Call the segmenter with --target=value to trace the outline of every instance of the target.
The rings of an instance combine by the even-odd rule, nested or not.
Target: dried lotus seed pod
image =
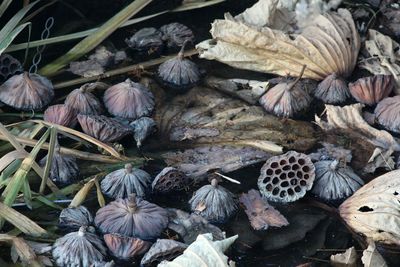
[[[314,164],[315,166],[315,178],[313,186],[311,192],[326,201],[331,201],[342,200],[350,196],[364,184],[363,180],[358,177],[350,167],[346,166],[340,166],[339,161],[335,160],[327,160],[325,161],[320,161]]]
[[[226,221],[237,211],[238,207],[238,202],[234,194],[228,190],[218,184],[218,179],[212,179],[210,185],[206,185],[197,190],[189,201],[191,208],[192,212],[195,212],[203,217],[212,223],[222,223]]]
[[[132,130],[129,126],[124,124],[119,120],[114,118],[110,118],[102,115],[85,115],[80,114],[77,117],[82,129],[86,134],[91,136],[103,142],[110,143],[117,141],[130,134]]]
[[[143,257],[139,265],[146,267],[147,266],[154,266],[159,263],[165,260],[172,260],[183,253],[183,252],[189,245],[174,240],[168,239],[158,239],[151,247],[148,251]]]
[[[153,191],[161,193],[168,193],[170,192],[183,190],[188,186],[190,181],[188,177],[182,172],[173,167],[166,167],[156,176],[152,183],[152,187]]]
[[[4,54],[0,55],[0,84],[4,83],[4,82],[12,76],[18,74],[19,74],[24,71],[23,70],[21,63],[16,59],[10,55],[8,54]]]
[[[148,251],[152,244],[151,242],[145,241],[138,238],[122,236],[117,234],[104,234],[104,240],[112,256],[120,260],[125,261],[129,261],[134,259],[134,258],[144,254]]]
[[[188,59],[184,58],[184,49],[185,45],[183,45],[181,50],[177,56],[177,57],[168,60],[161,64],[158,69],[157,73],[158,79],[162,85],[174,90],[179,93],[185,92],[193,87],[199,83],[201,79],[202,74],[199,68],[195,63]]]
[[[90,266],[96,262],[103,261],[106,255],[107,251],[100,238],[95,234],[88,231],[90,227],[81,226],[78,232],[69,233],[62,237],[57,239],[54,244],[52,254],[53,258],[58,266],[69,267],[86,267]]]
[[[151,118],[147,117],[142,117],[130,123],[130,125],[133,129],[134,134],[134,138],[136,142],[136,146],[139,148],[141,147],[144,140],[150,135],[156,131],[156,125],[155,121]]]
[[[131,194],[128,198],[115,200],[97,211],[95,218],[95,224],[103,234],[110,233],[118,234],[131,237],[137,237],[143,240],[151,240],[159,237],[161,233],[168,225],[168,215],[166,210],[154,204],[141,199]]]
[[[388,97],[379,102],[376,107],[374,112],[376,121],[385,128],[391,131],[398,133],[400,133],[400,104],[399,106],[400,100],[400,96],[399,95],[392,97]]]
[[[260,176],[258,179],[258,187],[263,196],[272,201],[279,202],[293,202],[303,197],[312,186],[315,178],[315,168],[311,160],[307,155],[293,151],[291,151],[279,156],[275,156],[268,159],[261,169]]]
[[[314,96],[318,99],[322,100],[325,104],[339,104],[345,102],[350,96],[349,90],[347,85],[345,81],[335,73],[332,73],[319,83],[318,86],[314,92]]]
[[[111,172],[101,181],[101,189],[104,194],[111,198],[117,199],[118,198],[125,198],[134,193],[139,197],[144,197],[150,186],[151,182],[151,176],[146,172],[140,169],[133,168],[131,164],[126,164],[125,168]]]
[[[76,110],[78,114],[87,115],[99,115],[103,113],[103,109],[102,105],[95,95],[92,94],[91,91],[95,86],[94,82],[93,83],[85,84],[79,88],[74,90],[70,93],[68,95],[65,101],[65,105],[66,105]]]
[[[82,226],[90,226],[93,222],[93,218],[90,212],[86,207],[82,206],[77,206],[79,207],[72,207],[66,208],[62,210],[59,216],[59,227],[64,228],[75,231],[78,230]]]
[[[393,90],[395,86],[395,82],[392,75],[375,75],[373,76],[360,78],[355,82],[349,84],[350,93],[358,102],[372,106],[376,104],[380,101],[388,96]]]
[[[109,113],[117,117],[131,120],[135,120],[141,117],[145,116],[149,116],[152,112],[154,108],[154,97],[150,90],[145,86],[139,83],[136,83],[128,79],[123,82],[117,84],[107,89],[105,92],[103,100],[106,107]]]
[[[58,104],[56,105],[50,106],[45,110],[44,115],[44,120],[48,122],[72,128],[76,126],[77,122],[77,116],[76,111],[68,106],[63,104]]]
[[[34,111],[42,109],[49,104],[54,97],[54,91],[52,83],[46,78],[37,74],[25,72],[21,74],[15,75],[10,78],[0,86],[0,101],[18,110],[25,110],[27,111],[34,110]]]
[[[194,43],[195,39],[194,35],[191,29],[184,25],[180,23],[176,22],[161,26],[160,30],[162,34],[162,39],[167,42],[167,47],[170,49],[178,49],[184,45],[185,41],[188,41]]]
[[[164,43],[162,39],[162,34],[159,30],[149,27],[151,28],[144,28],[135,33],[131,38],[125,40],[125,41],[129,47],[137,52],[142,56],[151,55],[157,55],[161,54],[164,48]]]
[[[292,117],[296,115],[300,112],[307,109],[311,102],[311,98],[308,92],[304,89],[303,83],[300,79],[301,75],[295,80],[289,78],[273,87],[266,92],[259,100],[259,102],[266,111],[274,114],[281,117]]]
[[[49,178],[55,182],[63,185],[66,184],[70,184],[78,179],[79,172],[79,168],[75,157],[67,155],[61,154],[59,150],[59,145],[57,144],[54,152],[49,175]],[[44,158],[39,161],[39,165],[43,168],[46,164],[47,160],[47,154]]]

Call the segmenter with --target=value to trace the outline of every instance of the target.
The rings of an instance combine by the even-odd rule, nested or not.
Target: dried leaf
[[[213,237],[212,234],[203,234],[198,236],[195,242],[194,242],[184,251],[182,255],[174,259],[172,262],[166,261],[161,262],[158,266],[160,267],[173,266],[180,266],[184,267],[188,266],[197,267],[205,266],[212,267],[222,267],[224,266],[229,267],[228,257],[223,254],[229,247],[238,237],[237,235],[218,241],[213,241]]]
[[[373,242],[369,244],[368,248],[363,251],[363,255],[361,258],[361,260],[364,265],[364,267],[386,267],[388,266],[385,261],[384,259],[378,251],[374,242]]]
[[[373,30],[369,30],[369,39],[365,41],[365,47],[367,51],[366,58],[362,59],[359,63],[359,67],[366,69],[372,73],[375,74],[393,75],[398,87],[393,88],[396,94],[400,94],[400,47],[398,43],[393,40],[388,36],[384,35],[377,31]]]
[[[217,240],[221,240],[225,238],[225,233],[221,231],[218,227],[211,224],[205,219],[201,216],[194,214],[195,213],[190,214],[178,209],[168,208],[168,212],[169,222],[168,227],[179,234],[186,244],[190,244],[195,240],[197,236],[201,234],[210,233],[213,235],[213,239]]]
[[[330,260],[330,264],[334,267],[356,267],[357,265],[357,260],[358,258],[357,253],[354,247],[350,247],[344,253],[334,254],[336,255],[331,255]]]
[[[6,220],[17,228],[22,232],[28,235],[39,237],[48,235],[47,231],[41,227],[33,221],[24,215],[9,207],[0,202],[0,217]]]
[[[39,260],[34,251],[24,239],[9,235],[5,234],[0,234],[0,242],[4,242],[10,244],[11,246],[11,258],[15,263],[18,259],[26,266],[39,267],[44,266],[44,263]]]
[[[400,245],[400,170],[395,170],[378,177],[362,187],[358,190],[339,207],[340,214],[343,219],[355,232],[363,234],[368,238],[374,241],[383,243]]]
[[[316,116],[315,121],[323,130],[328,131],[337,129],[349,132],[371,144],[376,147],[375,153],[371,157],[369,163],[365,166],[364,171],[371,173],[373,173],[376,168],[382,167],[390,169],[394,169],[394,162],[390,155],[395,151],[399,151],[400,147],[398,143],[389,132],[382,130],[378,130],[370,126],[362,117],[362,112],[363,104],[354,104],[342,107],[338,106],[326,105],[326,114],[327,120],[326,122],[317,116]]]
[[[289,223],[283,215],[277,210],[273,207],[269,205],[267,201],[262,198],[260,194],[257,190],[252,189],[247,193],[242,194],[239,200],[245,207],[245,211],[249,219],[252,226],[255,230],[267,230],[271,226],[276,227],[280,227],[288,225]]]
[[[214,40],[205,40],[196,46],[201,58],[214,59],[235,67],[285,76],[289,72],[291,76],[299,76],[303,65],[308,65],[302,77],[321,80],[332,73],[336,73],[347,78],[351,74],[355,66],[360,46],[360,39],[353,20],[349,11],[345,9],[340,9],[336,12],[328,12],[323,15],[316,16],[308,26],[303,29],[301,34],[294,34],[290,35],[273,27],[264,27],[249,25],[253,23],[268,22],[268,18],[275,16],[274,9],[270,6],[277,1],[270,0],[264,6],[261,0],[255,5],[260,9],[250,13],[256,17],[247,22],[243,17],[248,18],[246,13],[234,18],[229,14],[225,15],[225,20],[216,20],[212,25],[211,33]]]

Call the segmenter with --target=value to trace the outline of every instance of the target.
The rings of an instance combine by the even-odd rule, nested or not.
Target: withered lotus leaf
[[[161,64],[158,69],[157,73],[158,77],[162,84],[169,88],[174,89],[178,92],[184,92],[189,89],[193,87],[200,82],[201,78],[201,72],[199,68],[195,63],[188,59],[184,58],[184,53],[185,43],[176,57],[168,60]]]
[[[93,217],[89,210],[85,207],[83,206],[79,206],[77,207],[72,207],[66,208],[62,210],[59,216],[59,226],[63,228],[71,229],[76,231],[77,230],[82,226],[90,226],[93,222]]]
[[[189,201],[190,206],[192,211],[197,213],[206,219],[210,222],[225,222],[237,211],[238,207],[238,202],[234,194],[225,188],[219,185],[217,179],[212,179],[211,184],[203,186],[195,192],[193,196]]]
[[[164,47],[164,43],[162,39],[162,33],[158,30],[154,28],[150,27],[148,28],[144,28],[135,33],[131,38],[124,40],[131,49],[135,50],[141,54],[146,55],[153,54],[157,54],[161,53]]]
[[[188,177],[181,171],[180,171],[173,167],[166,167],[156,176],[152,183],[152,187],[153,191],[163,193],[168,193],[168,192],[184,190],[189,184],[190,181]]]
[[[143,240],[156,239],[168,225],[168,215],[166,210],[154,204],[136,197],[131,194],[128,198],[115,200],[97,211],[95,218],[95,224],[101,232],[105,234],[108,233],[118,234],[131,237],[137,237]]]
[[[77,117],[80,124],[84,132],[89,135],[103,142],[109,143],[117,141],[130,134],[132,130],[129,126],[124,124],[119,120],[114,118],[110,118],[102,115],[85,115],[79,114]]]
[[[353,195],[340,205],[339,209],[340,215],[345,222],[350,227],[356,232],[362,234],[372,241],[388,244],[400,245],[400,183],[400,170],[394,170],[378,177],[374,179],[356,191]]]
[[[136,257],[144,254],[148,251],[152,244],[151,242],[145,241],[138,238],[122,236],[117,234],[104,234],[104,240],[109,250],[113,256],[121,260],[126,260],[124,261],[130,260]]]
[[[76,180],[79,174],[79,168],[75,157],[68,155],[61,154],[59,151],[59,147],[57,144],[53,156],[53,158],[50,170],[49,177],[51,179],[55,182],[62,184],[69,184]],[[43,168],[46,164],[47,160],[47,154],[44,158],[39,161],[39,165]]]
[[[45,110],[44,115],[44,120],[48,122],[61,125],[67,127],[73,128],[77,123],[76,111],[68,106],[63,104],[58,104],[56,105],[50,106]]]
[[[100,102],[95,95],[91,94],[91,90],[95,85],[90,83],[84,85],[77,89],[75,89],[70,93],[68,95],[65,101],[65,105],[66,105],[76,110],[78,114],[89,115],[99,115],[103,113],[103,108]]]
[[[267,201],[261,197],[260,193],[256,190],[252,189],[247,193],[242,194],[239,200],[245,207],[245,211],[250,221],[252,227],[256,230],[267,230],[270,226],[275,227],[280,227],[288,225],[289,223],[285,217],[277,210],[273,206],[269,205]]]
[[[88,267],[95,263],[95,262],[102,261],[107,253],[106,249],[101,240],[96,234],[89,232],[89,228],[82,226],[78,232],[73,232],[66,235],[56,240],[53,246],[52,254],[57,266],[70,267]]]
[[[267,91],[259,100],[259,102],[266,111],[274,114],[281,117],[292,117],[296,115],[300,112],[308,108],[312,100],[308,93],[304,89],[301,81],[291,80],[293,79],[289,79],[278,84]]]
[[[328,76],[322,81],[318,84],[318,86],[314,92],[315,97],[321,100],[325,103],[332,104],[336,104],[345,102],[350,95],[348,87],[345,81],[335,73]]]
[[[179,235],[184,241],[187,244],[194,242],[198,235],[208,233],[212,233],[214,240],[221,240],[225,238],[225,233],[221,231],[218,227],[214,225],[209,223],[206,219],[201,216],[194,213],[190,214],[184,211],[177,209],[171,208],[167,208],[169,220],[168,228],[178,233]]]
[[[167,47],[169,48],[176,49],[182,47],[186,40],[193,43],[195,39],[194,35],[191,29],[187,27],[187,26],[177,22],[174,22],[169,24],[163,25],[160,29],[160,30],[162,34],[162,39],[167,42]]]
[[[15,75],[10,78],[0,86],[0,101],[16,109],[21,110],[40,110],[49,104],[54,97],[54,91],[52,83],[46,78],[37,74],[25,72],[21,74]]]
[[[103,100],[106,107],[109,113],[115,116],[127,119],[132,120],[145,116],[149,116],[153,110],[155,104],[154,101],[154,97],[150,90],[145,86],[139,83],[135,83],[129,79],[125,80],[125,81],[112,86],[105,91]]]
[[[305,27],[300,29],[300,34],[290,34],[275,28],[274,25],[269,26],[263,25],[252,25],[246,21],[241,21],[238,17],[233,17],[227,13],[224,20],[219,19],[212,22],[211,34],[213,39],[201,42],[196,46],[200,57],[225,63],[237,68],[246,69],[285,76],[289,71],[291,76],[299,76],[302,65],[308,65],[303,77],[317,80],[321,80],[332,73],[336,73],[345,78],[350,76],[357,62],[358,53],[360,48],[360,38],[351,14],[348,9],[338,9],[337,12],[328,12],[317,16]],[[265,5],[265,10],[256,10],[258,17],[253,17],[252,21],[264,21],[282,11],[279,7],[274,9],[270,7],[273,4]],[[274,1],[276,5],[282,1]]]
[[[356,82],[349,84],[350,93],[358,102],[369,105],[374,105],[389,95],[393,90],[395,86],[395,82],[392,75],[376,75],[374,76],[366,77],[358,79]]]
[[[146,138],[156,131],[156,124],[154,120],[152,118],[148,117],[142,117],[138,119],[129,124],[133,128],[134,136],[135,141],[138,148],[141,147]]]
[[[315,163],[315,178],[313,186],[311,192],[324,200],[328,201],[343,200],[351,195],[362,186],[364,185],[364,181],[348,166],[341,166],[338,160],[323,160]]]
[[[166,261],[161,262],[158,266],[161,267],[184,267],[189,266],[198,267],[202,266],[215,267],[225,267],[234,266],[234,263],[230,262],[228,258],[224,253],[233,243],[238,237],[238,235],[234,236],[221,240],[213,241],[213,235],[209,234],[203,234],[198,236],[195,242],[189,245],[189,247],[184,251],[182,255],[176,258],[172,262]]]
[[[124,168],[112,172],[107,175],[101,182],[101,189],[103,193],[112,198],[125,198],[134,193],[139,197],[145,197],[146,193],[150,187],[151,181],[151,176],[146,172],[142,170],[137,168],[133,168],[132,164],[126,164]]]
[[[268,159],[261,169],[259,178],[258,179],[258,186],[262,195],[269,200],[279,202],[290,202],[295,201],[303,197],[309,189],[310,190],[313,184],[315,176],[315,168],[311,160],[307,155],[293,151],[291,151],[279,156],[275,156]]]
[[[387,129],[394,132],[400,133],[400,116],[398,115],[400,112],[400,96],[399,95],[392,97],[388,97],[379,102],[374,111],[376,119],[380,125],[381,125]]]
[[[182,254],[184,250],[188,247],[188,245],[174,240],[168,239],[157,239],[156,243],[153,244],[148,251],[143,257],[140,263],[142,267],[143,266],[153,266],[165,260],[171,260]]]

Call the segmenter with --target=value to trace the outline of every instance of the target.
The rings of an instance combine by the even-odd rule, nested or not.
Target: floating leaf
[[[157,266],[162,267],[169,267],[167,266],[175,267],[180,266],[184,267],[188,266],[195,267],[199,267],[203,266],[214,267],[232,266],[230,262],[228,262],[228,257],[223,254],[229,247],[238,237],[237,235],[218,241],[213,241],[212,234],[203,234],[198,236],[195,242],[194,242],[184,251],[182,255],[176,258],[171,262],[165,261],[162,262]]]
[[[356,267],[357,265],[357,260],[358,258],[357,253],[354,247],[350,247],[352,248],[348,248],[344,253],[334,254],[336,255],[331,255],[330,260],[330,264],[334,267]]]
[[[212,60],[216,60],[238,68],[277,74],[285,77],[289,72],[291,76],[299,76],[303,65],[308,65],[302,78],[311,78],[320,81],[332,73],[336,73],[344,77],[350,76],[355,66],[360,46],[360,38],[350,12],[346,9],[340,9],[336,12],[329,12],[315,17],[308,26],[301,30],[300,34],[288,34],[279,30],[280,24],[269,21],[271,25],[259,24],[265,22],[269,16],[273,17],[278,10],[282,13],[282,9],[273,9],[270,5],[277,5],[279,1],[271,1],[263,6],[259,4],[266,1],[261,0],[255,5],[259,10],[252,12],[251,22],[242,19],[248,11],[234,18],[229,14],[225,15],[225,20],[215,20],[212,25],[211,32],[213,39],[204,41],[196,46],[200,57]],[[256,26],[251,24],[257,22]]]
[[[356,232],[364,235],[371,240],[388,244],[393,244],[400,245],[400,170],[395,170],[378,177],[362,187],[358,190],[339,207],[340,214],[344,221]]]
[[[378,251],[374,242],[373,242],[369,244],[368,248],[363,251],[363,255],[361,258],[361,260],[364,265],[364,267],[386,267],[388,266],[385,261],[384,259]]]
[[[273,207],[269,205],[267,201],[261,197],[260,193],[256,190],[252,189],[247,193],[242,194],[239,200],[245,207],[245,211],[250,221],[252,227],[256,230],[267,230],[271,226],[276,227],[280,227],[288,225],[289,223],[284,216],[280,214],[280,212]]]

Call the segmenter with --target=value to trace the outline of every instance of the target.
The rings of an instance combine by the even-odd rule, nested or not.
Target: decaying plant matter
[[[210,234],[204,234],[198,236],[195,242],[194,242],[184,251],[182,255],[176,258],[171,262],[165,261],[161,262],[158,266],[160,267],[177,266],[181,267],[190,266],[221,266],[227,267],[232,266],[228,261],[228,257],[223,254],[237,238],[238,236],[234,236],[221,240],[217,241],[213,241],[213,236]]]
[[[349,106],[339,107],[326,105],[326,122],[316,116],[316,122],[324,131],[336,133],[341,132],[348,135],[352,135],[354,139],[359,139],[369,144],[375,148],[367,164],[364,168],[364,171],[372,173],[378,168],[381,167],[390,169],[394,169],[394,162],[391,156],[394,151],[399,151],[400,147],[398,143],[390,133],[386,131],[376,129],[369,125],[362,117],[362,104],[347,105]]]
[[[284,11],[277,6],[279,1],[267,1],[260,0],[266,4],[257,4],[246,12],[252,16],[240,15],[236,17],[226,14],[224,20],[215,20],[212,25],[211,34],[214,40],[206,40],[196,46],[201,58],[214,59],[238,68],[277,74],[283,76],[289,73],[293,76],[299,76],[302,66],[308,65],[303,77],[321,80],[333,73],[346,77],[350,76],[355,66],[360,46],[360,38],[349,10],[340,9],[336,12],[328,12],[323,15],[316,16],[306,27],[300,30],[301,34],[287,34],[278,27],[274,20],[275,16],[283,16],[278,13]]]
[[[397,85],[394,89],[395,94],[400,94],[400,47],[398,43],[393,40],[389,37],[377,31],[370,29],[369,32],[369,38],[365,42],[366,53],[365,57],[359,62],[358,66],[367,70],[374,74],[392,75],[395,80]]]
[[[358,190],[339,207],[340,215],[349,226],[355,231],[364,235],[371,240],[388,244],[393,244],[400,245],[400,208],[399,204],[400,198],[400,170],[395,170],[378,177],[373,180]]]
[[[263,196],[272,201],[283,202],[290,202],[295,201],[303,197],[309,189],[310,190],[313,184],[315,176],[315,168],[311,160],[307,155],[293,151],[290,151],[280,156],[272,157],[268,159],[261,169],[259,178],[258,179],[258,186]]]
[[[267,230],[270,226],[275,227],[280,227],[288,225],[289,223],[284,216],[279,213],[273,206],[269,205],[267,201],[261,197],[260,193],[253,189],[247,193],[243,193],[239,199],[241,203],[245,206],[245,211],[250,221],[252,227],[256,230]]]

